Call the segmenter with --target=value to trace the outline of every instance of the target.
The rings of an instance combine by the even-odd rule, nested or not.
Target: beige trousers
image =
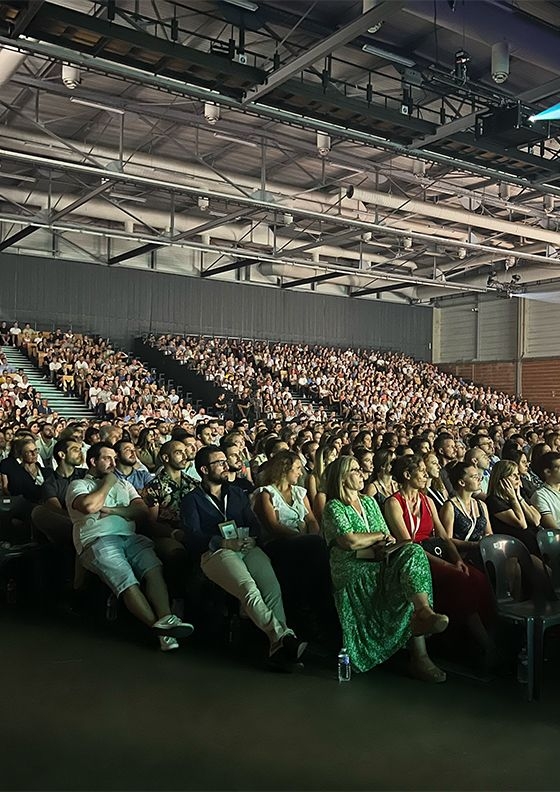
[[[245,552],[239,552],[223,549],[214,552],[208,551],[201,557],[201,569],[208,578],[239,600],[247,616],[268,636],[272,651],[276,648],[284,636],[294,634],[286,625],[284,609],[280,587],[268,557],[257,546]]]

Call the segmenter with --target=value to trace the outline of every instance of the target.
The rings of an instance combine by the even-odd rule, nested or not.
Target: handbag
[[[426,553],[443,559],[444,560],[448,560],[448,551],[447,540],[440,537],[430,537],[420,542],[420,543]]]

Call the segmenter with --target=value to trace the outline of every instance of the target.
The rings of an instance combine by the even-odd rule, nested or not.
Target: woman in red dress
[[[435,610],[448,615],[451,621],[466,624],[470,632],[484,652],[488,661],[494,656],[495,650],[494,644],[485,627],[491,622],[494,609],[492,592],[484,574],[463,561],[456,547],[447,535],[440,521],[434,502],[421,491],[426,487],[428,476],[424,461],[419,455],[408,455],[395,459],[391,473],[399,486],[399,491],[385,501],[385,518],[391,532],[398,541],[410,540],[423,545],[428,557],[432,574]]]

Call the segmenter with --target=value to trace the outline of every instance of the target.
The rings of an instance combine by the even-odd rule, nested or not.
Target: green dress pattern
[[[331,500],[326,505],[323,517],[323,530],[330,547],[330,561],[336,606],[343,631],[344,641],[354,668],[360,671],[366,671],[385,661],[406,644],[411,636],[410,621],[413,609],[410,599],[415,593],[426,593],[432,603],[432,584],[429,564],[425,552],[420,545],[412,543],[405,546],[382,562],[356,558],[356,551],[343,549],[336,542],[336,537],[346,533],[389,532],[377,503],[369,497],[362,497],[361,502],[367,518],[367,525],[352,507],[338,500]]]

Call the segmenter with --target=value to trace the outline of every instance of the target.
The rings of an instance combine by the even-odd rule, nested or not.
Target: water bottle
[[[338,682],[346,682],[350,681],[351,677],[351,669],[350,658],[346,648],[343,647],[340,651],[338,655],[338,661],[337,665],[338,671]]]
[[[527,651],[524,646],[518,654],[517,671],[517,681],[522,684],[528,684],[528,660]]]

